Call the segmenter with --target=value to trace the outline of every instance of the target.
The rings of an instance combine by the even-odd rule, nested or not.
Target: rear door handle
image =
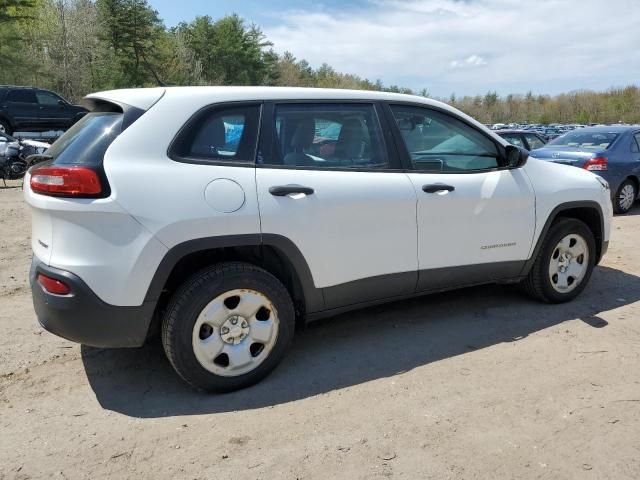
[[[278,186],[273,186],[269,188],[269,194],[276,196],[286,196],[292,194],[301,194],[310,195],[314,193],[314,189],[310,187],[303,186],[294,184]]]
[[[443,184],[437,183],[439,184],[431,184],[423,185],[422,190],[426,193],[435,193],[444,191],[451,192],[455,190],[455,187],[450,185]]]

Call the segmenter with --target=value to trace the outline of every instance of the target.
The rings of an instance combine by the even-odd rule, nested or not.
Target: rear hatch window
[[[106,151],[109,146],[121,132],[124,114],[120,112],[94,112],[86,115],[62,135],[46,152],[52,159],[54,164],[96,167],[101,165]]]
[[[579,130],[574,130],[552,140],[546,145],[550,147],[564,147],[580,149],[592,149],[605,150],[609,148],[619,135],[613,132],[587,132]]]

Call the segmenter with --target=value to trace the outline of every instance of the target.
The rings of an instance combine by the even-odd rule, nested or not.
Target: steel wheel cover
[[[265,295],[255,290],[243,289],[236,289],[221,294],[204,307],[193,326],[192,343],[194,353],[201,366],[210,372],[220,376],[233,377],[243,375],[257,368],[269,355],[277,340],[279,327],[278,315],[274,305]]]
[[[560,293],[569,293],[579,286],[584,278],[588,269],[589,259],[589,249],[586,240],[581,236],[577,234],[568,234],[554,247],[550,260],[548,272],[550,281],[553,289]]]

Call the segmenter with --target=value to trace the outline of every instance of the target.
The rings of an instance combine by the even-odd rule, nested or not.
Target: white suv
[[[296,320],[309,321],[367,305],[476,284],[520,282],[535,298],[552,303],[569,301],[585,288],[593,269],[607,249],[612,211],[607,183],[585,170],[532,159],[468,116],[444,104],[418,97],[374,92],[286,88],[178,87],[111,91],[89,95],[85,101],[93,110],[48,149],[49,160],[31,169],[25,180],[25,197],[32,209],[34,255],[31,276],[34,306],[41,325],[53,333],[84,344],[103,347],[136,347],[160,327],[166,354],[178,373],[190,384],[210,391],[227,391],[247,386],[265,377],[283,357],[293,337]]]

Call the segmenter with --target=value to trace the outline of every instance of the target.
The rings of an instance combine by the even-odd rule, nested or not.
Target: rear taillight
[[[73,166],[74,167],[48,167],[35,168],[31,173],[30,188],[36,193],[47,195],[70,197],[96,196],[102,192],[102,188],[100,180],[96,172],[90,168]]]
[[[608,159],[605,157],[594,157],[596,158],[589,159],[583,166],[584,169],[591,171],[606,171],[608,168]]]
[[[65,283],[61,281],[47,276],[41,273],[38,273],[37,278],[38,283],[49,293],[59,295],[68,295],[70,292],[70,287]]]

